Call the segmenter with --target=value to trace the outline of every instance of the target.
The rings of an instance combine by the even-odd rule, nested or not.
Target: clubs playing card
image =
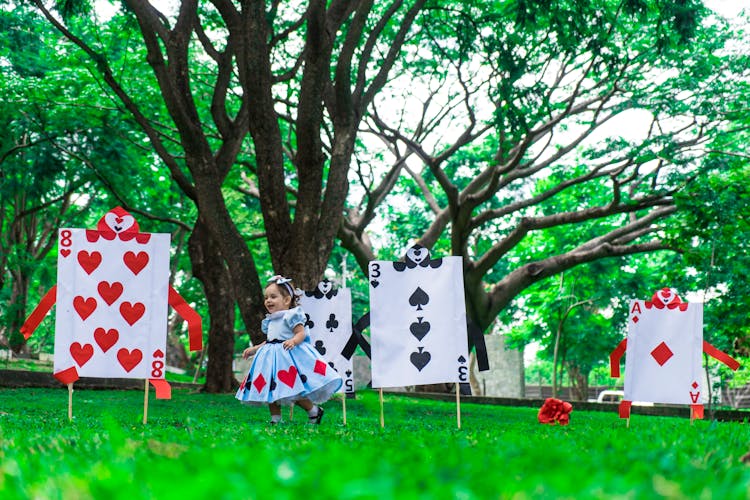
[[[344,382],[339,392],[354,393],[353,364],[352,359],[346,359],[341,353],[352,335],[351,293],[349,289],[335,289],[328,280],[320,282],[314,291],[304,293],[300,300],[300,305],[307,316],[306,324],[313,347],[328,364],[338,372]]]

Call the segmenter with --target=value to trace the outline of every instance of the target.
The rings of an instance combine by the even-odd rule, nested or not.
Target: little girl
[[[255,346],[251,346],[243,351],[243,359],[255,354],[248,374],[236,394],[236,399],[249,404],[269,404],[272,425],[281,422],[281,405],[297,404],[307,411],[310,423],[320,424],[324,411],[317,404],[327,400],[342,386],[342,378],[318,354],[311,346],[305,325],[306,319],[304,312],[297,305],[297,296],[290,279],[278,275],[271,278],[265,290],[265,306],[268,312],[260,327],[267,336],[267,341]]]

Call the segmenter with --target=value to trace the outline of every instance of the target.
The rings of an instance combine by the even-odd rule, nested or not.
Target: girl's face
[[[291,304],[291,298],[289,295],[283,294],[280,288],[277,284],[273,283],[266,287],[265,292],[265,299],[264,304],[268,312],[272,313],[277,311],[289,309]]]

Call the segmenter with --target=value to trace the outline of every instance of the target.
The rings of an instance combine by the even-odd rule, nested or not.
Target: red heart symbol
[[[86,273],[90,275],[100,264],[102,260],[101,254],[97,250],[89,254],[89,252],[84,250],[78,252],[77,257],[79,263]]]
[[[75,342],[70,345],[69,350],[76,363],[81,367],[93,356],[94,352],[93,346],[87,343],[82,346],[79,342]]]
[[[119,309],[122,316],[131,326],[135,324],[145,313],[145,304],[137,302],[134,305],[126,301],[121,304]]]
[[[105,352],[115,345],[119,338],[119,334],[118,330],[114,329],[104,330],[106,329],[99,327],[94,332],[94,338],[98,345],[99,345],[103,352]]]
[[[125,370],[127,372],[129,372],[139,364],[142,359],[142,352],[137,348],[130,351],[125,348],[121,348],[117,354],[117,358],[121,365]]]
[[[158,348],[155,352],[154,350],[153,357],[156,358],[162,358],[164,357],[164,353],[159,349]]]
[[[100,295],[104,300],[110,306],[119,298],[123,291],[123,285],[118,282],[114,282],[110,285],[107,281],[103,281],[98,284],[97,289]]]
[[[149,261],[149,255],[145,252],[140,252],[136,255],[133,251],[128,251],[123,255],[123,260],[126,266],[136,275],[147,265]]]
[[[63,257],[67,257],[70,255],[71,251],[72,250],[65,248],[67,249],[62,249],[61,248],[60,253]]]
[[[281,369],[277,374],[277,378],[282,382],[288,386],[293,387],[296,381],[297,371],[296,367],[293,365],[286,371]]]
[[[122,224],[123,220],[124,219],[120,217],[116,217],[115,220],[117,224]]]
[[[82,320],[85,320],[93,313],[97,306],[97,302],[95,298],[92,297],[85,299],[81,296],[76,296],[73,301],[74,308],[80,316]]]

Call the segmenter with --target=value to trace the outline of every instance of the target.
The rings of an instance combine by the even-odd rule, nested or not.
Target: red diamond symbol
[[[266,382],[262,374],[260,374],[253,382],[253,386],[255,387],[258,392],[260,392],[266,384]]]
[[[316,362],[314,368],[314,372],[319,374],[325,376],[326,371],[327,367],[326,363],[319,360],[316,360]]]
[[[632,319],[633,322],[636,323],[640,320],[639,319],[637,316],[634,316]]]
[[[694,389],[698,388],[698,384],[699,385],[695,380],[692,384],[692,386]]]
[[[673,356],[673,353],[667,346],[663,341],[655,349],[650,352],[652,356],[661,367]]]

